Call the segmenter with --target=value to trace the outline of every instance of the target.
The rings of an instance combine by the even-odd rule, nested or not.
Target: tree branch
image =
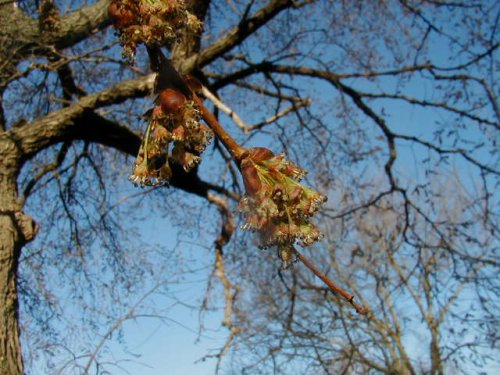
[[[0,52],[0,90],[4,89],[11,75],[17,73],[16,65],[25,58],[33,54],[38,55],[51,55],[54,49],[62,49],[70,47],[76,44],[108,26],[110,22],[107,12],[108,0],[101,0],[94,4],[80,8],[60,17],[56,28],[49,32],[40,28],[38,20],[32,18],[18,7],[17,2],[7,3],[1,3],[0,8]]]
[[[198,68],[209,64],[216,59],[236,46],[241,44],[247,37],[251,36],[254,32],[260,28],[282,11],[288,8],[296,6],[292,0],[272,0],[268,5],[262,8],[250,17],[241,20],[241,22],[224,36],[211,45],[206,48],[201,52],[192,56],[180,64],[179,71],[184,72],[192,71],[196,67]]]
[[[17,143],[22,153],[22,160],[26,161],[42,150],[68,137],[77,125],[87,116],[90,111],[113,104],[121,103],[130,98],[143,97],[149,94],[153,86],[154,79],[154,75],[148,75],[135,78],[131,80],[121,82],[97,93],[85,96],[70,106],[62,109],[58,111],[54,111],[24,126],[13,129],[7,133],[7,136],[12,137]]]

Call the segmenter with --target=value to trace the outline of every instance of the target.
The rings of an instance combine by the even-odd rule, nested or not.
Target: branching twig
[[[230,333],[224,345],[216,355],[217,360],[216,373],[218,372],[222,358],[229,348],[232,341],[239,332],[238,326],[233,325],[232,320],[233,306],[238,292],[238,288],[232,284],[227,276],[224,265],[223,252],[223,246],[228,243],[234,231],[235,226],[232,214],[227,201],[213,194],[208,194],[207,199],[217,206],[223,219],[221,232],[215,242],[215,273],[221,282],[224,288],[225,302],[224,316],[223,325],[229,328]]]
[[[343,298],[353,306],[359,314],[363,314],[364,315],[368,313],[368,309],[354,302],[354,296],[338,286],[332,281],[318,268],[306,257],[295,249],[294,250],[296,255],[299,260],[307,267],[319,278],[336,294],[340,295]]]
[[[202,91],[203,95],[208,99],[220,110],[228,115],[240,129],[243,129],[246,134],[246,129],[251,127],[243,121],[236,112],[235,112],[229,107],[219,99],[209,90],[203,86]]]
[[[205,107],[201,99],[194,95],[194,99],[199,108],[201,112],[202,117],[216,135],[219,140],[223,143],[226,148],[231,154],[235,161],[239,162],[246,151],[246,149],[241,146],[228,134],[208,108]]]
[[[246,134],[256,130],[260,129],[265,126],[271,124],[275,122],[279,119],[295,111],[301,107],[307,106],[311,104],[311,99],[298,99],[294,101],[291,106],[286,108],[275,115],[268,118],[263,121],[253,125],[246,124],[240,117],[237,113],[224,103],[205,87],[203,87],[202,90],[203,95],[208,99],[220,110],[228,115],[238,127]]]
[[[231,211],[226,201],[218,196],[209,193],[207,197],[209,201],[215,204],[218,208],[223,218],[221,232],[215,242],[215,248],[216,252],[215,255],[215,273],[223,285],[225,298],[226,300],[223,324],[231,329],[232,324],[231,322],[232,308],[237,291],[237,288],[234,287],[227,276],[224,265],[223,256],[223,246],[228,243],[234,231],[235,226]]]
[[[279,119],[289,114],[289,113],[297,111],[301,107],[305,107],[310,105],[312,101],[309,99],[305,99],[303,100],[299,100],[295,102],[289,107],[286,108],[275,115],[270,117],[262,122],[252,125],[244,129],[244,133],[248,133],[254,130],[259,130],[265,126],[273,123]]]

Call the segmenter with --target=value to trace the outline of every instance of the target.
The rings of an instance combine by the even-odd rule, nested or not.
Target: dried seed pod
[[[167,114],[172,114],[180,110],[184,105],[186,101],[186,97],[180,92],[173,89],[168,88],[161,91],[159,97],[162,110]]]

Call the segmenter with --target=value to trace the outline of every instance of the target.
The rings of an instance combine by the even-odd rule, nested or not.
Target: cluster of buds
[[[200,113],[193,100],[188,100],[184,94],[174,89],[167,88],[160,91],[155,107],[148,112],[149,122],[129,180],[138,186],[154,186],[167,184],[172,174],[170,163],[174,162],[181,166],[187,173],[201,160],[200,156],[212,138],[212,131],[200,122]]]
[[[198,31],[203,25],[196,16],[186,10],[183,0],[112,0],[108,8],[108,13],[120,35],[121,42],[124,48],[123,55],[131,61],[133,61],[137,45],[143,43],[148,46],[170,46],[179,36],[180,30],[193,31]]]
[[[292,253],[293,244],[298,241],[301,246],[307,246],[322,238],[321,232],[309,221],[311,216],[317,211],[326,200],[325,196],[299,183],[305,174],[304,170],[287,160],[283,154],[275,155],[269,150],[265,148],[253,148],[243,154],[240,163],[240,167],[246,191],[246,194],[239,203],[239,210],[245,214],[246,222],[242,228],[260,232],[261,247],[266,248],[274,245],[278,245],[280,257],[285,261],[289,261]]]

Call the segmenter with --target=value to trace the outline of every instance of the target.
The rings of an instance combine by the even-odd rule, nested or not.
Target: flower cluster
[[[169,46],[178,38],[180,30],[195,31],[199,30],[203,26],[197,17],[186,10],[183,0],[112,0],[108,8],[108,13],[120,35],[120,38],[124,48],[123,55],[133,62],[137,45],[143,43],[150,47],[155,46]]]
[[[304,170],[287,160],[284,155],[275,155],[269,150],[265,148],[254,148],[247,151],[243,156],[240,163],[240,167],[246,191],[246,194],[239,203],[239,210],[245,214],[247,220],[242,229],[257,230],[261,238],[261,247],[268,247],[278,245],[282,259],[290,254],[284,250],[291,248],[297,240],[301,246],[307,246],[320,239],[322,235],[318,229],[308,220],[315,213],[326,200],[325,196],[299,183],[305,174]]]
[[[154,186],[167,184],[172,174],[170,163],[174,162],[181,166],[187,172],[193,168],[200,160],[200,155],[213,137],[209,128],[200,123],[200,113],[193,101],[188,99],[180,92],[173,89],[165,89],[160,92],[156,105],[149,113],[149,122],[129,180],[138,186]]]

